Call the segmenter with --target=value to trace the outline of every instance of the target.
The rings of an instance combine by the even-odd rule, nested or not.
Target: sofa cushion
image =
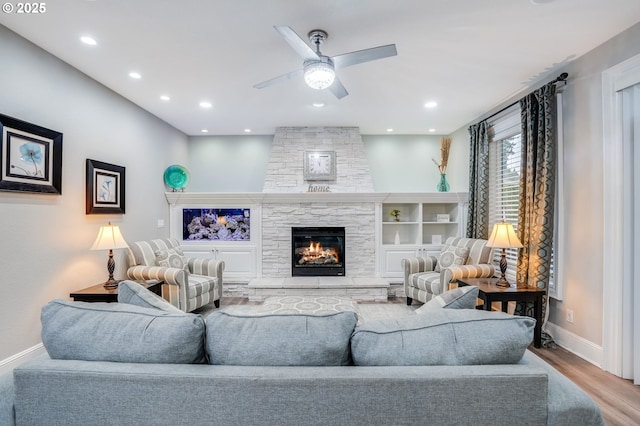
[[[368,321],[354,331],[351,341],[351,348],[354,365],[382,366],[387,365],[465,365],[488,364],[511,364],[519,361],[533,338],[535,320],[529,317],[515,316],[500,312],[492,312],[473,309],[443,309],[430,312],[428,315],[417,315],[399,318]]]
[[[357,317],[355,312],[344,312],[322,315],[295,314],[291,315],[270,315],[252,316],[215,312],[206,318],[207,331],[206,346],[210,364],[223,365],[268,366],[338,366],[350,364],[349,339],[356,325]]]
[[[54,300],[43,307],[41,312],[42,330],[42,341],[51,358],[64,359],[142,363],[199,363],[205,361],[204,343],[205,327],[203,318],[199,315],[180,313],[173,313],[122,303],[91,303]]]
[[[184,269],[188,271],[187,262],[182,250],[178,247],[155,251],[156,261],[157,266],[172,268]]]
[[[472,286],[463,286],[447,291],[431,299],[415,311],[418,314],[428,313],[434,310],[444,309],[473,309],[475,308],[479,291],[478,287]]]
[[[441,272],[441,269],[449,267],[455,265],[464,265],[469,255],[469,248],[450,245],[443,246],[440,254],[435,269],[436,272]]]
[[[179,309],[172,305],[164,299],[136,282],[128,280],[124,280],[118,284],[118,294],[117,299],[119,303],[125,303],[142,307],[158,309],[166,312],[175,313],[184,313]]]

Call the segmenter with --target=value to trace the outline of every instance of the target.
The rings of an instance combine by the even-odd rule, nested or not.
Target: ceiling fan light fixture
[[[319,60],[310,61],[305,63],[304,68],[304,79],[308,86],[314,89],[321,90],[325,89],[331,86],[335,79],[335,72],[332,61],[327,57],[324,57]]]

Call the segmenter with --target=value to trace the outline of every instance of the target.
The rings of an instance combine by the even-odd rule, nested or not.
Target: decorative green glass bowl
[[[164,172],[164,183],[174,191],[183,190],[188,184],[190,179],[190,175],[188,171],[185,167],[178,165],[170,165]]]

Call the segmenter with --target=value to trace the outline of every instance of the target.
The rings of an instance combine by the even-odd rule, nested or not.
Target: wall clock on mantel
[[[304,151],[304,164],[303,168],[304,172],[304,179],[311,181],[334,181],[336,178],[336,155],[335,151]]]

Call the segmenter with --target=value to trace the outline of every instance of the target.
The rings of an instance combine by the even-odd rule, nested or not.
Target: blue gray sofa
[[[42,308],[43,342],[49,354],[20,366],[0,379],[0,424],[5,425],[315,425],[479,425],[603,425],[600,409],[588,395],[526,348],[533,334],[534,319],[467,309],[426,309],[420,314],[394,319],[367,321],[358,326],[355,312],[340,312],[323,315],[276,315],[250,316],[216,312],[207,317],[125,303],[109,304],[54,301]],[[135,294],[128,302],[142,304]],[[454,307],[447,300],[439,307]]]

